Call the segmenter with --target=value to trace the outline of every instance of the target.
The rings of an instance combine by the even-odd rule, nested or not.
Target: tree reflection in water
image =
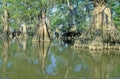
[[[8,52],[10,44],[10,39],[6,37],[3,37],[2,39],[2,43],[3,43],[1,47],[2,47],[3,51],[1,51],[1,59],[2,57],[1,61],[3,62],[2,65],[2,71],[1,69],[2,78],[5,79],[6,77],[6,73],[8,65]]]
[[[23,37],[25,38],[21,38],[19,41],[21,46],[24,51],[26,50],[27,38],[28,37]]]
[[[119,52],[115,50],[107,51],[109,50],[101,50],[103,51],[97,50],[92,50],[88,52],[92,55],[90,55],[86,57],[86,55],[84,56],[80,56],[81,59],[85,61],[88,67],[88,74],[90,79],[112,79],[117,78],[119,79],[120,77],[119,75],[113,74],[116,73],[120,73],[120,71],[117,66],[120,66],[119,62],[120,63],[119,59],[120,61],[120,54],[118,54]],[[118,69],[117,71],[115,70]]]
[[[50,45],[45,43],[41,43],[39,47],[38,46],[39,51],[38,52],[40,64],[42,72],[43,74],[45,72],[46,66],[46,60],[48,53],[49,47]]]
[[[120,52],[115,50],[103,51],[91,50],[81,49],[77,49],[69,47],[70,46],[66,47],[65,46],[60,44],[54,43],[48,44],[50,43],[40,43],[36,42],[32,43],[31,41],[26,41],[25,44],[23,44],[22,40],[19,42],[10,44],[10,41],[8,41],[4,39],[4,41],[0,41],[2,49],[0,49],[0,56],[1,54],[0,61],[0,78],[3,79],[7,78],[12,79],[40,79],[38,78],[45,79],[111,79],[120,78],[119,73],[120,75]],[[24,45],[25,45],[26,46],[21,46]],[[10,64],[11,62],[12,64],[12,65]]]

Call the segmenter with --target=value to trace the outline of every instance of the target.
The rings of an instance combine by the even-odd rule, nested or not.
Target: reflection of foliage
[[[65,47],[61,46],[62,48],[62,50],[60,50],[60,46],[52,46],[54,45],[50,46],[50,51],[49,49],[48,54],[45,60],[46,65],[45,68],[53,62],[54,62],[54,59],[52,62],[51,58],[54,57],[56,62],[55,62],[56,66],[53,70],[57,73],[54,75],[54,78],[62,79],[57,76],[63,77],[61,78],[63,79],[68,70],[69,70],[67,77],[74,77],[75,79],[84,77],[85,78],[87,79],[89,77],[92,79],[96,77],[99,78],[100,76],[103,77],[102,75],[98,75],[103,73],[105,78],[108,76],[108,77],[113,78],[117,76],[119,76],[120,70],[120,52],[115,50],[98,51],[94,50],[88,51],[90,50],[82,49],[74,49],[69,47]],[[19,50],[19,43],[16,44],[14,43],[11,44],[9,49],[8,58],[8,62],[10,66],[11,67],[6,70],[7,75],[9,78],[14,77],[18,79],[20,79],[16,77],[22,76],[23,78],[28,78],[32,76],[32,78],[36,78],[37,77],[45,79],[46,74],[49,78],[51,75],[47,75],[47,74],[43,72],[46,72],[46,68],[44,71],[41,71],[41,61],[39,58],[39,54],[42,54],[42,46],[38,47],[36,45],[36,47],[31,45],[31,41],[26,45],[28,45],[27,49],[25,51]],[[4,51],[1,47],[2,47],[2,43],[0,40],[0,56]],[[0,65],[0,70],[3,66],[4,65]],[[75,72],[75,68],[78,68],[77,72],[76,70]],[[4,60],[3,59],[3,57],[0,57],[0,59]],[[20,57],[19,57],[15,55],[20,55]],[[11,74],[13,73],[14,70],[15,74]],[[46,46],[45,49],[47,50]],[[43,73],[45,74],[42,74]]]
[[[10,49],[14,51],[14,50],[19,49],[19,48],[18,44],[15,43],[11,45]]]

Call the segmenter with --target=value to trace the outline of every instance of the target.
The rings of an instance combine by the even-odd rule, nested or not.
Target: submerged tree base
[[[120,50],[120,45],[116,44],[117,45],[106,45],[108,44],[104,45],[97,46],[95,45],[86,45],[82,44],[84,45],[74,45],[75,47],[82,48],[87,48],[93,50],[108,49],[116,49]]]
[[[115,44],[109,43],[104,43],[96,41],[93,42],[88,44],[83,44],[77,41],[76,41],[74,45],[75,48],[85,48],[93,50],[107,49],[116,49],[120,50],[120,44],[116,44],[118,43]],[[96,43],[95,44],[95,42],[96,42]]]
[[[39,39],[39,36],[35,35],[32,40],[34,42],[50,42],[50,39],[46,38],[45,40]]]
[[[116,31],[115,29],[114,32],[110,33],[110,30],[107,34],[107,32],[103,34],[104,33],[100,30],[95,30],[97,31],[90,32],[92,33],[84,34],[78,39],[80,40],[76,40],[74,46],[79,48],[83,48],[94,49],[92,50],[97,49],[120,49],[120,41],[119,38],[120,40],[120,35],[115,33]]]
[[[95,5],[93,12],[93,17],[92,22],[90,26],[86,32],[80,36],[80,37],[79,41],[78,41],[76,41],[74,46],[77,47],[85,47],[89,49],[120,49],[120,36],[117,29],[116,28],[113,22],[112,21],[111,11],[109,7],[106,2],[105,0],[104,2],[104,0],[100,2],[100,1],[93,0],[93,1]],[[79,44],[78,42],[79,42],[81,43]]]

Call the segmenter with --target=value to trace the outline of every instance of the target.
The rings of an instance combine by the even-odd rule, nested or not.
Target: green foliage
[[[50,25],[52,29],[55,29],[57,27],[62,26],[60,25],[65,26],[62,29],[69,27],[69,23],[73,23],[74,26],[77,26],[78,30],[80,28],[85,29],[89,26],[90,26],[91,21],[90,20],[92,17],[92,11],[94,7],[91,1],[87,0],[4,0],[2,1],[0,0],[0,16],[2,16],[3,16],[3,12],[6,8],[7,9],[10,15],[9,19],[10,23],[10,26],[13,28],[18,28],[19,23],[23,23],[23,22],[29,25],[34,25],[34,26],[38,23],[39,19],[39,15],[41,10],[44,10],[46,13],[46,18],[47,16],[50,20]],[[120,2],[116,0],[111,0],[107,2],[108,4],[112,9],[113,15],[113,19],[115,24],[120,31],[120,13]],[[69,10],[68,1],[69,1],[70,5],[73,6],[73,9],[71,13]],[[2,25],[2,18],[0,17],[0,28]],[[3,1],[5,5],[6,3],[7,5],[8,6],[3,5]],[[56,9],[56,11],[52,11]]]
[[[52,24],[51,26],[54,28],[57,26],[59,26],[59,25],[64,23],[65,21],[65,20],[60,18],[56,18],[56,19]]]
[[[114,2],[113,2],[111,6],[112,6],[112,7],[113,13],[112,11],[113,15],[113,20],[115,25],[119,31],[120,33],[120,2],[116,2],[118,1]]]

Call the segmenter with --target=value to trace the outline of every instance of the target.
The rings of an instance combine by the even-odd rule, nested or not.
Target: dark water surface
[[[70,47],[66,44],[63,44],[60,42],[59,41],[45,44],[41,43],[40,44],[26,40],[27,39],[17,40],[8,41],[7,39],[5,40],[0,40],[0,79],[120,79],[120,51],[118,50],[108,50],[110,51],[104,50],[105,51],[101,50],[94,51],[96,50],[81,49]]]

